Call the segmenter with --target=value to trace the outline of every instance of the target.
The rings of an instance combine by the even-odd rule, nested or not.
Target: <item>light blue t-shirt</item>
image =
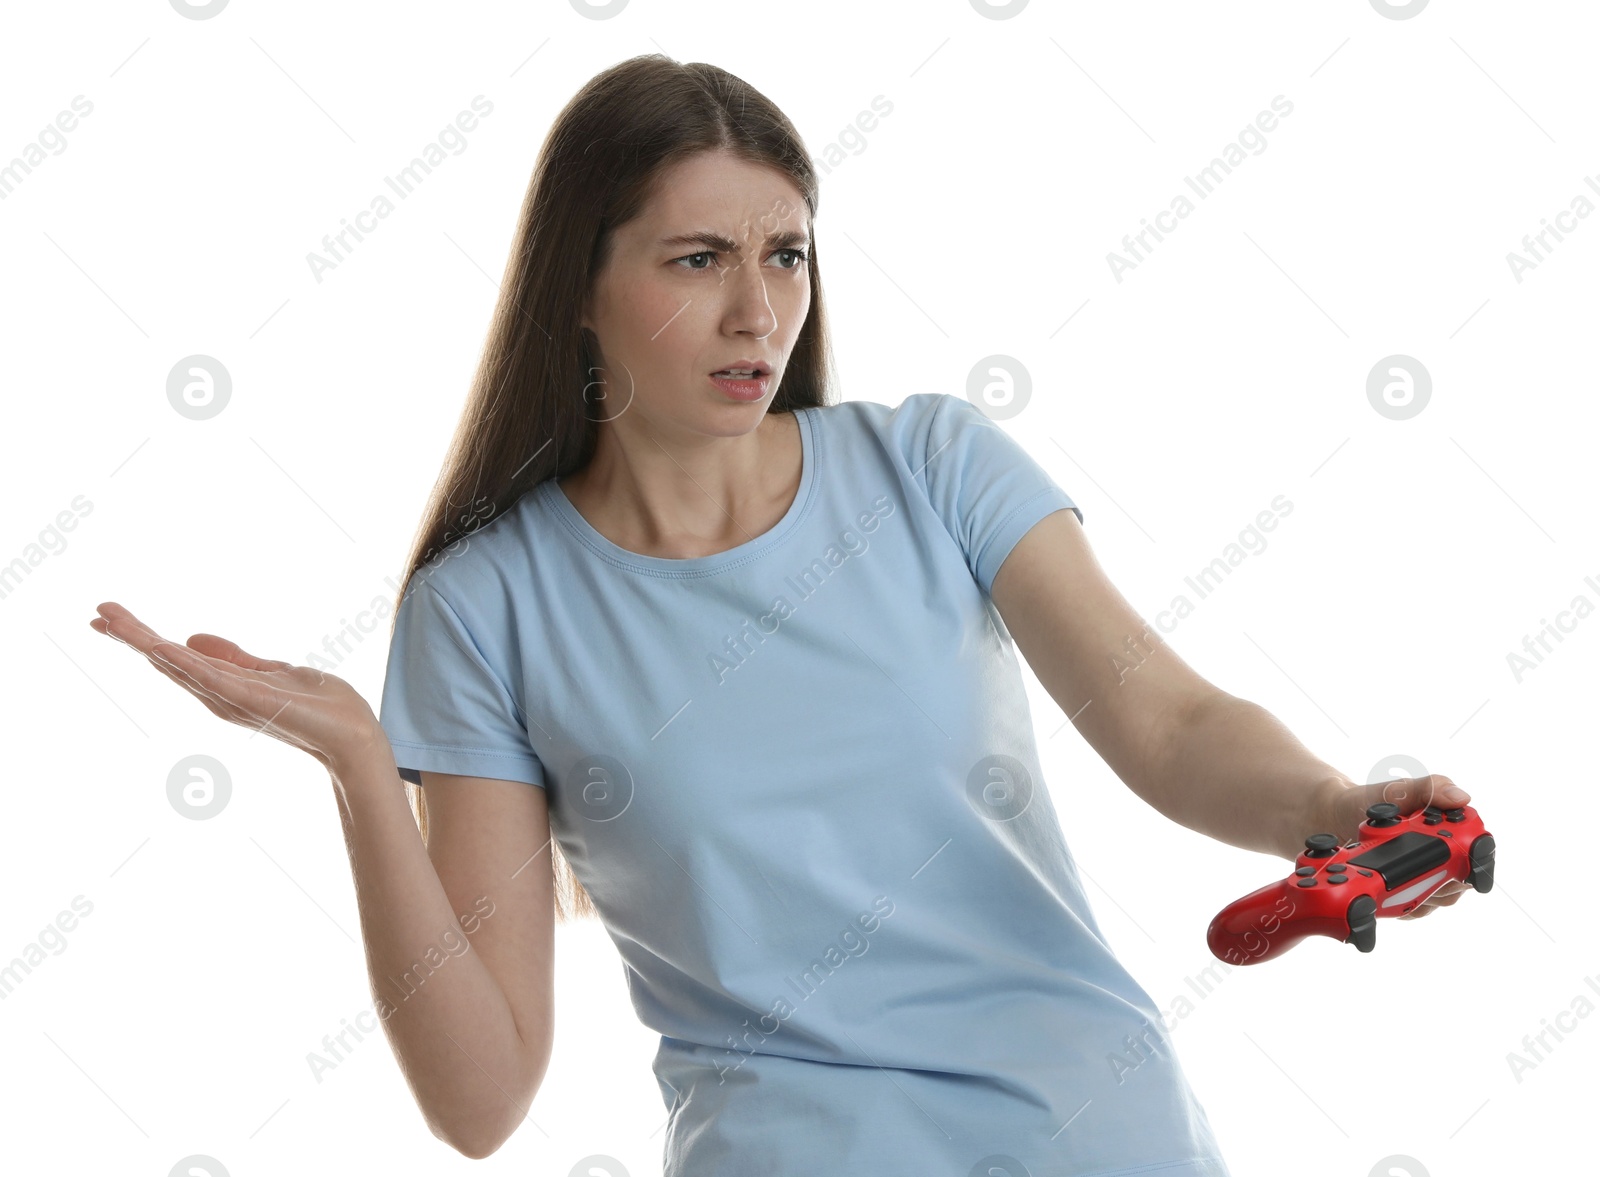
[[[799,411],[804,469],[795,502],[772,530],[716,555],[678,560],[632,554],[599,534],[549,479],[416,577],[396,621],[380,715],[406,779],[423,770],[517,780],[547,789],[552,831],[621,953],[631,999],[643,1024],[663,1035],[653,1068],[670,1114],[665,1143],[666,1177],[842,1174],[1229,1177],[1206,1115],[1174,1055],[1155,1004],[1114,955],[1097,925],[1039,768],[1029,708],[1013,642],[988,592],[1013,545],[1046,514],[1078,507],[1004,429],[963,398],[915,393],[895,407],[859,400]]]

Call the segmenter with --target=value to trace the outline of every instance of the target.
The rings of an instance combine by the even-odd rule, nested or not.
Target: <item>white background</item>
[[[1569,1015],[1600,971],[1587,870],[1600,566],[1593,522],[1595,265],[1600,217],[1588,217],[1518,282],[1506,258],[1600,178],[1589,5],[1448,3],[1393,21],[1362,0],[1316,5],[1044,4],[992,21],[964,1],[766,6],[634,1],[612,20],[585,19],[567,3],[234,4],[213,20],[186,20],[164,2],[7,6],[0,94],[0,162],[20,153],[81,94],[94,108],[0,203],[6,423],[0,565],[21,557],[77,495],[93,508],[0,602],[7,673],[7,824],[0,962],[23,956],[79,894],[94,906],[0,1001],[6,1168],[165,1174],[180,1157],[204,1153],[243,1173],[562,1173],[593,1153],[658,1174],[665,1114],[615,950],[597,922],[559,930],[556,1054],[528,1121],[492,1159],[468,1162],[428,1133],[381,1033],[317,1081],[306,1057],[371,1003],[349,866],[327,777],[306,755],[226,724],[86,624],[98,601],[119,600],[170,637],[216,631],[265,656],[302,661],[397,576],[475,365],[537,147],[561,105],[596,71],[646,51],[723,65],[776,101],[819,158],[881,94],[894,107],[824,175],[816,234],[845,396],[894,403],[916,391],[964,392],[975,362],[1002,353],[1028,369],[1033,400],[1007,427],[1082,505],[1094,550],[1125,595],[1152,621],[1183,592],[1196,606],[1166,637],[1212,683],[1271,709],[1317,754],[1362,781],[1404,756],[1465,786],[1499,842],[1497,887],[1420,921],[1382,921],[1373,954],[1319,939],[1195,994],[1211,915],[1287,867],[1172,824],[1129,793],[1028,676],[1047,781],[1107,937],[1162,1010],[1194,1000],[1171,1034],[1235,1175],[1391,1173],[1456,1177],[1549,1171],[1590,1140],[1600,1020]],[[454,155],[320,283],[306,259],[481,93],[495,107]],[[1294,110],[1120,283],[1106,260],[1281,94]],[[196,752],[224,762],[234,794],[217,818],[186,820],[166,800],[168,770]],[[226,410],[197,423],[168,405],[167,372],[196,352],[217,358],[234,379]],[[1432,400],[1410,420],[1389,420],[1367,400],[1368,370],[1397,352],[1427,367]],[[1294,505],[1267,542],[1203,601],[1186,584],[1281,494]],[[1518,680],[1507,655],[1581,597],[1561,643]],[[386,623],[338,668],[377,706]],[[1566,1010],[1570,1032],[1519,1078],[1507,1057]]]

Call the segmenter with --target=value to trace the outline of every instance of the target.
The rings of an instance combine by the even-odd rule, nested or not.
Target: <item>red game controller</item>
[[[1308,936],[1323,935],[1354,944],[1363,954],[1374,948],[1377,918],[1409,914],[1448,881],[1467,881],[1480,894],[1492,890],[1495,842],[1472,807],[1441,809],[1430,805],[1403,817],[1392,802],[1369,806],[1357,840],[1341,848],[1335,835],[1323,833],[1310,836],[1291,876],[1234,901],[1212,920],[1206,936],[1213,955],[1232,964],[1249,965],[1273,958]]]

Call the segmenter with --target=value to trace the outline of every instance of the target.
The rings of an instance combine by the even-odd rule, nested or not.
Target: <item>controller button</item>
[[[1327,878],[1327,882],[1331,885],[1336,885],[1348,882],[1347,876],[1340,874],[1330,874]]]
[[[1373,872],[1366,870],[1362,869],[1358,869],[1359,874],[1365,877],[1372,877]]]
[[[1423,823],[1430,826],[1440,824],[1444,819],[1443,814],[1434,813],[1424,816]]]
[[[1317,858],[1333,857],[1340,845],[1338,838],[1331,834],[1321,833],[1309,836],[1305,839],[1306,857]]]
[[[1329,874],[1347,871],[1348,867],[1346,863],[1332,863],[1326,869]]]
[[[1369,825],[1380,828],[1392,826],[1400,824],[1399,807],[1391,803],[1377,803],[1367,808],[1366,815]]]
[[[1486,893],[1492,889],[1495,853],[1495,842],[1493,836],[1486,833],[1478,838],[1472,843],[1469,853],[1471,867],[1467,881],[1480,893]]]
[[[1369,895],[1361,895],[1352,900],[1347,910],[1347,919],[1350,929],[1350,937],[1348,942],[1354,944],[1357,949],[1363,953],[1372,951],[1375,944],[1376,920],[1376,902]]]
[[[1463,808],[1453,808],[1445,812],[1445,819],[1453,823],[1460,822],[1465,820],[1466,816]]]
[[[1317,868],[1310,866],[1296,868],[1295,874],[1302,877],[1316,874]]]
[[[1315,877],[1307,877],[1298,880],[1298,886],[1303,887],[1310,887],[1315,886],[1317,881]]]

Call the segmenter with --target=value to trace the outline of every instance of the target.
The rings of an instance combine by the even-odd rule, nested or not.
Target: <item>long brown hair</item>
[[[416,572],[472,531],[485,525],[546,479],[564,477],[586,465],[594,453],[600,423],[586,412],[595,355],[581,326],[582,309],[612,246],[611,232],[642,214],[662,170],[698,152],[716,150],[785,172],[804,199],[811,222],[818,205],[817,175],[796,129],[775,105],[743,80],[716,66],[649,54],[628,59],[596,75],[573,96],[549,130],[532,172],[489,331],[469,395],[416,535],[396,610]],[[811,304],[768,412],[826,405],[834,383],[814,233],[808,259]],[[558,921],[599,914],[552,837],[550,845]],[[427,812],[422,787],[407,783],[407,791],[424,841],[427,837]]]

